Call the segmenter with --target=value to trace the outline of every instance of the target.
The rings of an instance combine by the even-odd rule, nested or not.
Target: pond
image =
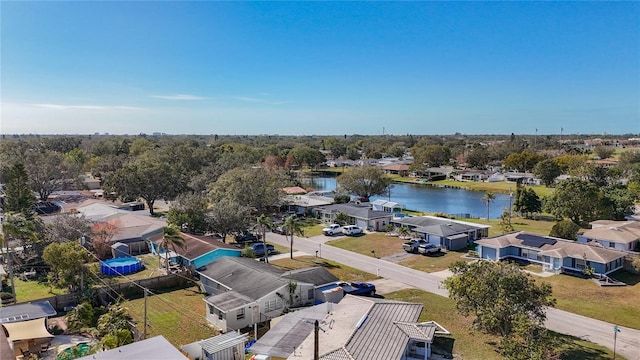
[[[431,213],[443,213],[451,215],[463,216],[478,218],[487,218],[487,206],[483,199],[484,192],[470,191],[462,189],[442,188],[416,184],[395,183],[391,187],[390,196],[378,196],[372,197],[371,201],[382,199],[399,203],[409,210],[421,211]],[[303,179],[305,186],[309,186],[318,191],[334,191],[337,185],[336,177],[315,177]],[[499,218],[503,211],[510,207],[510,199],[508,195],[502,194],[495,194],[495,200],[489,204],[489,218],[494,219]]]

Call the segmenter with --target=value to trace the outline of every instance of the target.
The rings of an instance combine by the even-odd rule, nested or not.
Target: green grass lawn
[[[540,281],[549,283],[552,287],[554,296],[557,300],[557,308],[585,316],[636,329],[640,329],[640,292],[640,275],[633,275],[623,271],[618,271],[611,276],[631,285],[620,287],[600,287],[590,279],[584,279],[568,275],[555,275],[550,277],[537,279]]]
[[[517,217],[512,217],[511,224],[515,231],[525,231],[548,236],[555,222],[555,221],[542,216],[540,219],[529,219]],[[488,225],[492,227],[489,230],[489,237],[500,235],[503,233],[500,227],[500,220],[492,220],[469,218],[456,218],[456,220],[479,224]]]
[[[383,233],[371,233],[362,236],[344,237],[326,242],[326,244],[361,254],[370,256],[372,255],[371,250],[375,251],[375,255],[379,258],[395,254],[405,252],[402,248],[402,244],[407,241],[394,236],[387,236]]]
[[[67,290],[49,286],[45,279],[35,279],[23,280],[18,277],[14,277],[14,281],[16,293],[17,302],[23,302],[46,298],[57,295],[67,294]],[[11,281],[7,281],[9,286]]]
[[[353,281],[369,281],[375,279],[375,275],[328,260],[309,256],[305,256],[301,257],[296,257],[293,259],[282,259],[270,261],[270,264],[284,270],[292,270],[310,267],[321,266],[341,280],[350,282]]]
[[[196,286],[188,288],[170,291],[147,297],[148,337],[162,335],[176,347],[217,335],[216,330],[211,327],[205,317],[206,313],[206,304],[203,300],[205,295]],[[125,301],[124,305],[136,323],[139,331],[143,331],[144,317],[144,298]]]
[[[454,303],[450,299],[419,290],[407,289],[385,295],[386,299],[418,303],[424,304],[424,309],[418,321],[435,321],[451,332],[451,336],[437,336],[433,346],[453,353],[464,359],[478,359],[489,360],[502,358],[496,351],[496,344],[500,338],[471,329],[472,319],[464,317],[457,313]],[[612,359],[612,352],[607,348],[565,335],[555,334],[556,338],[560,343],[560,347],[563,351],[562,360],[605,359]]]

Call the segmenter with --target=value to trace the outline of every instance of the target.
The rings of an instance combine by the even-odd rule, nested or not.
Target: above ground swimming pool
[[[140,260],[136,258],[132,257],[123,257],[119,258],[115,258],[106,260],[102,262],[100,267],[103,274],[108,275],[124,275],[136,272],[141,270],[142,264]]]

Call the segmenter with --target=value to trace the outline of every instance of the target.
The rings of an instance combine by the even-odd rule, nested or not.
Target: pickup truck
[[[421,254],[425,255],[437,253],[441,251],[441,248],[435,245],[428,243],[419,246],[418,251]]]
[[[419,247],[422,245],[428,244],[426,240],[418,238],[419,239],[412,239],[402,245],[404,250],[407,252],[412,253],[418,253],[419,251]]]
[[[349,283],[341,282],[337,284],[344,290],[345,294],[358,295],[362,295],[371,296],[375,295],[376,289],[374,284],[356,281]]]
[[[332,236],[337,234],[341,234],[342,230],[342,227],[338,224],[331,224],[326,227],[322,229],[322,233],[327,236]]]

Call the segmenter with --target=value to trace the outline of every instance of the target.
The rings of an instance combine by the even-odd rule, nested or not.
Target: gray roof
[[[442,236],[446,236],[458,234],[463,232],[472,231],[488,227],[488,226],[477,224],[472,224],[455,220],[441,218],[429,216],[411,216],[393,220],[394,223],[415,227],[415,231]]]
[[[210,264],[205,271],[199,271],[200,275],[209,278],[230,288],[237,293],[249,297],[250,299],[257,300],[287,284],[289,280],[281,277],[282,271],[270,265],[249,258],[237,257],[223,257]]]
[[[335,282],[340,281],[337,277],[329,272],[323,267],[312,267],[310,268],[306,268],[293,270],[286,272],[281,275],[283,278],[296,280],[298,282],[308,283],[317,286]]]
[[[55,316],[58,313],[48,301],[40,301],[38,302],[32,302],[0,307],[0,323],[9,323]]]
[[[314,320],[321,321],[327,314],[330,310],[333,304],[324,303],[318,305],[289,313],[281,318],[274,326],[253,345],[249,348],[249,352],[255,354],[262,354],[277,357],[285,358],[289,357],[298,346],[314,331]],[[321,327],[327,326],[320,323]]]
[[[441,237],[448,237],[454,235],[460,234],[470,230],[476,230],[475,228],[471,229],[470,226],[466,226],[458,223],[449,222],[447,223],[437,224],[428,226],[424,226],[416,227],[413,231],[420,233],[424,233]]]
[[[243,306],[254,302],[254,300],[248,297],[238,293],[234,291],[228,291],[216,295],[212,295],[205,298],[204,301],[225,312],[242,307]]]
[[[323,206],[316,208],[319,210],[330,213],[334,214],[339,212],[343,212],[347,214],[352,217],[363,219],[368,219],[391,218],[393,214],[389,212],[372,210],[369,204],[333,204],[331,205]]]
[[[109,350],[100,352],[77,359],[80,360],[116,360],[129,359],[133,360],[142,359],[184,360],[189,359],[178,350],[161,335],[155,337],[133,343]]]
[[[208,354],[215,354],[220,351],[242,344],[247,340],[248,334],[241,334],[236,331],[226,333],[204,340],[199,343],[204,351]]]
[[[345,349],[356,359],[386,360],[391,359],[399,359],[404,351],[406,347],[408,339],[404,332],[398,327],[393,325],[396,322],[413,322],[417,321],[424,305],[418,304],[395,302],[380,302],[375,303],[361,327],[356,329],[354,333],[345,346]]]
[[[395,325],[407,336],[412,339],[418,340],[422,340],[428,342],[432,342],[434,337],[437,326],[433,323],[429,322],[425,323],[408,323],[396,322]]]

